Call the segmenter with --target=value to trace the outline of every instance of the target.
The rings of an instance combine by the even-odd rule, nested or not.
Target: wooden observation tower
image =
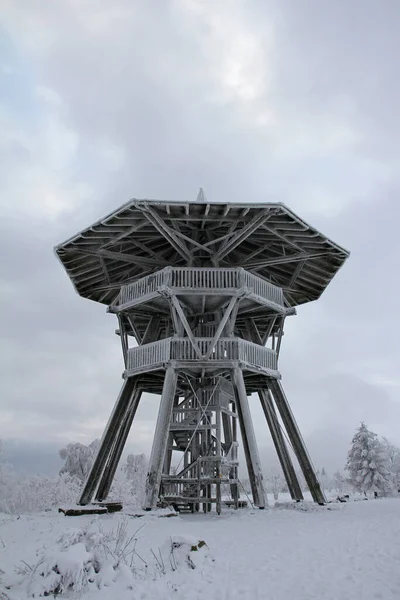
[[[282,203],[209,203],[201,190],[196,202],[133,200],[55,248],[79,295],[104,304],[117,316],[125,368],[122,388],[103,435],[99,449],[79,500],[81,505],[106,499],[143,392],[150,392],[161,396],[146,486],[145,509],[152,509],[159,501],[208,511],[215,502],[218,514],[221,509],[221,484],[229,485],[234,504],[238,502],[238,434],[240,430],[254,504],[263,509],[266,503],[261,466],[248,398],[257,393],[292,499],[301,501],[302,493],[285,438],[289,440],[314,501],[322,504],[325,499],[303,440],[282,387],[278,364],[285,319],[295,313],[295,306],[318,299],[348,256],[348,252],[305,223]]]

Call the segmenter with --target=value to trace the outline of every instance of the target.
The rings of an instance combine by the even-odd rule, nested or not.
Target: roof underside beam
[[[153,258],[134,255],[106,250],[91,250],[88,248],[71,247],[64,250],[65,253],[69,254],[71,253],[80,254],[84,256],[92,256],[100,258],[105,258],[122,262],[146,266],[150,266],[159,268],[164,266],[168,266],[168,262],[160,263],[160,261]]]
[[[301,261],[305,261],[311,259],[315,259],[330,255],[327,252],[313,253],[308,254],[304,252],[300,253],[273,258],[269,258],[262,260],[251,262],[247,262],[245,261],[237,266],[242,266],[250,269],[263,268],[268,266],[272,266],[280,264],[291,263]]]
[[[183,258],[191,263],[193,258],[193,254],[190,251],[187,246],[179,237],[176,232],[168,226],[160,216],[147,205],[136,203],[136,208],[141,211],[151,224],[159,231],[179,253]]]
[[[256,230],[268,220],[273,215],[273,211],[267,210],[258,214],[246,225],[238,231],[233,233],[232,237],[224,242],[214,256],[214,261],[216,262],[220,261],[245,240]],[[237,223],[239,223],[238,219]]]
[[[213,251],[204,245],[200,243],[196,240],[187,236],[181,232],[179,230],[177,225],[174,221],[173,224],[175,231],[176,235],[182,239],[190,243],[190,245],[194,246],[198,249],[200,249],[210,254],[214,253],[213,252]],[[198,233],[199,229],[195,229],[193,233]]]
[[[104,249],[117,243],[129,236],[133,233],[137,232],[145,226],[147,222],[144,218],[136,224],[130,227],[126,227],[125,230],[111,240],[103,244],[100,248]],[[117,226],[121,226],[120,222]]]

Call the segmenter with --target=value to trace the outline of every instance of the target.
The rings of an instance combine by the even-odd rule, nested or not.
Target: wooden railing
[[[199,410],[193,409],[174,409],[172,416],[172,425],[178,425],[187,424],[194,420],[198,422],[202,414]]]
[[[241,269],[235,268],[171,268],[170,287],[175,288],[186,288],[194,290],[205,289],[232,289],[240,287],[239,275]]]
[[[202,360],[197,355],[190,340],[186,338],[168,338],[129,349],[127,359],[127,371],[132,373],[160,368],[170,360],[195,363]],[[221,338],[215,345],[211,354],[207,360],[211,363],[215,361],[239,361],[249,366],[265,370],[277,371],[277,356],[274,350],[237,338]],[[203,357],[206,355],[212,338],[197,338],[196,341]]]
[[[241,268],[179,268],[168,267],[132,283],[122,286],[118,302],[119,306],[135,303],[139,300],[156,294],[164,288],[176,289],[188,293],[205,293],[228,294],[234,290],[247,288],[249,293],[284,307],[284,298],[282,289],[263,279]]]
[[[219,360],[238,360],[238,340],[231,338],[221,338],[215,345],[209,359],[210,361]],[[171,349],[171,359],[186,361],[198,360],[198,357],[191,342],[188,338],[172,338]],[[196,341],[202,355],[205,356],[209,348],[212,338],[196,338]]]
[[[239,348],[239,360],[247,364],[252,365],[266,369],[277,370],[277,356],[274,350],[243,340],[238,340]]]
[[[247,271],[243,270],[243,285],[248,288],[253,294],[262,298],[266,298],[279,305],[282,306],[284,305],[284,298],[282,289],[263,279]]]
[[[165,339],[129,349],[127,355],[127,371],[142,371],[153,368],[168,362],[170,360],[171,338],[167,338]]]
[[[166,284],[167,277],[168,273],[166,268],[162,270],[154,273],[138,280],[128,285],[121,286],[120,298],[119,302],[121,305],[126,304],[139,298],[155,293],[161,287]]]

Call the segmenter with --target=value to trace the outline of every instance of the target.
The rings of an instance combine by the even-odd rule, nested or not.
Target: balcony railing
[[[210,361],[239,360],[238,345],[239,340],[232,338],[221,338],[215,345],[210,356]],[[200,360],[191,342],[188,338],[172,338],[171,345],[171,359],[183,361],[193,361]],[[202,355],[205,356],[209,348],[212,338],[196,338],[197,345]]]
[[[238,340],[239,354],[239,360],[245,364],[259,367],[266,370],[277,370],[277,356],[274,350],[243,340]]]
[[[216,268],[173,268],[170,270],[169,287],[181,289],[199,290],[234,289],[241,286],[240,275],[241,269],[237,268],[226,268],[222,269]]]
[[[250,295],[257,298],[274,304],[286,310],[282,289],[263,279],[241,268],[180,268],[166,267],[166,268],[132,283],[122,286],[118,302],[119,308],[132,306],[153,297],[157,296],[159,292],[166,288],[182,294],[206,294],[228,295],[237,290],[246,288]]]
[[[229,367],[232,362],[242,363],[247,369],[260,371],[273,376],[278,376],[277,365],[277,356],[274,350],[237,338],[221,338],[215,345],[209,357],[205,358],[213,338],[197,338],[196,341],[203,358],[199,358],[188,338],[167,338],[162,340],[129,349],[127,357],[127,375],[133,375],[137,373],[161,369],[170,361],[185,363],[192,363],[194,368],[197,364],[203,368],[212,367],[213,363],[222,363]]]
[[[243,270],[243,285],[251,290],[254,295],[259,297],[268,299],[277,304],[283,307],[284,303],[284,298],[282,289],[263,279],[247,271]]]
[[[157,292],[161,287],[166,285],[166,281],[168,278],[168,272],[166,268],[153,274],[149,275],[130,284],[121,287],[119,304],[122,305],[132,302],[140,298],[145,297]]]
[[[162,340],[129,349],[127,355],[127,372],[129,373],[150,371],[159,368],[170,360],[171,338],[167,338]]]

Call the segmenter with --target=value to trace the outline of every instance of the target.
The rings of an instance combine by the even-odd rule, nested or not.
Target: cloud
[[[2,385],[0,419],[8,437],[25,440],[38,435],[62,443],[75,439],[89,442],[100,435],[121,383],[122,360],[113,317],[95,304],[77,297],[51,248],[133,196],[194,200],[201,185],[210,201],[284,201],[301,216],[352,251],[351,258],[318,302],[301,308],[288,322],[280,362],[287,392],[304,433],[323,445],[322,431],[335,427],[341,440],[364,418],[395,438],[398,419],[398,362],[397,285],[399,164],[399,121],[397,116],[400,93],[397,72],[399,6],[395,3],[351,2],[321,3],[310,0],[207,2],[196,0],[142,3],[127,0],[87,2],[22,0],[17,3],[5,0],[1,18],[3,38],[0,84],[4,90],[0,107],[0,169],[1,251],[0,298],[3,306],[1,364]],[[144,398],[131,440],[135,448],[149,450],[157,407],[156,398]],[[251,401],[261,447],[269,444],[257,399]]]

